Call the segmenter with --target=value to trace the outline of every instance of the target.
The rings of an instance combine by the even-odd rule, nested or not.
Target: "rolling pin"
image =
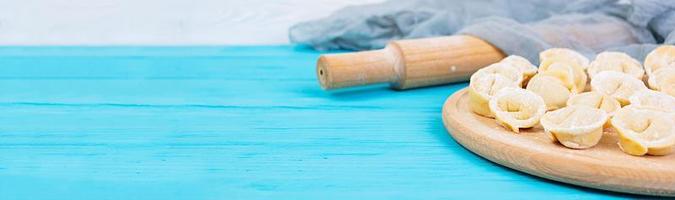
[[[483,67],[499,61],[506,56],[499,49],[477,37],[462,35],[419,39],[401,40],[390,42],[384,49],[351,53],[321,55],[317,62],[316,71],[321,87],[325,89],[333,89],[381,83],[389,83],[393,89],[405,89],[436,85],[468,80],[472,73]]]

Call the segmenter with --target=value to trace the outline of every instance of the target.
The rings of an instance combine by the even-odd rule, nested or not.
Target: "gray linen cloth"
[[[536,63],[538,59],[538,52],[551,47],[565,47],[574,49],[590,57],[601,51],[608,50],[623,51],[640,60],[659,43],[675,44],[675,0],[637,0],[631,1],[609,0],[391,0],[378,4],[348,7],[340,10],[325,18],[300,23],[291,27],[289,31],[290,40],[294,43],[309,45],[318,50],[345,49],[350,50],[362,50],[383,48],[390,40],[461,34],[477,36],[493,44],[506,53],[521,55]]]

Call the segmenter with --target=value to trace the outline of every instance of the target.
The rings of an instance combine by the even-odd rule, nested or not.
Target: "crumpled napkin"
[[[325,18],[300,23],[291,27],[289,31],[290,40],[294,43],[309,45],[319,50],[343,49],[352,50],[362,50],[383,48],[390,40],[461,34],[475,35],[491,43],[506,53],[522,55],[535,63],[538,59],[538,52],[551,47],[565,47],[574,49],[590,57],[603,50],[623,51],[640,60],[659,43],[675,44],[675,0],[636,0],[628,2],[617,0],[437,0],[391,0],[380,4],[347,7]]]

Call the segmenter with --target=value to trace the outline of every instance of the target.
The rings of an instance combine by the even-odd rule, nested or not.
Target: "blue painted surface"
[[[619,198],[634,197],[567,185],[541,179],[498,166],[471,153],[460,146],[447,134],[442,124],[440,113],[445,98],[467,84],[460,84],[399,92],[378,86],[332,92],[321,91],[316,81],[314,63],[319,53],[301,47],[285,46],[260,46],[256,47],[165,47],[161,48],[99,47],[0,47],[0,199],[351,199],[396,199],[492,197],[522,199]]]

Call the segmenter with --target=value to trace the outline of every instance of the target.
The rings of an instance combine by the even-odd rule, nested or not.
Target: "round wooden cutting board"
[[[529,129],[523,129],[519,134],[511,132],[497,124],[494,119],[483,117],[471,112],[468,105],[469,96],[466,88],[457,92],[448,98],[443,107],[443,119],[445,127],[454,139],[463,146],[473,152],[487,159],[504,166],[537,176],[553,180],[588,187],[619,192],[666,196],[675,196],[675,154],[664,156],[645,156],[641,157],[631,156],[622,152],[618,147],[616,134],[609,128],[605,129],[605,134],[597,146],[584,150],[569,149],[557,143],[551,141],[544,133],[543,127],[539,126]]]

